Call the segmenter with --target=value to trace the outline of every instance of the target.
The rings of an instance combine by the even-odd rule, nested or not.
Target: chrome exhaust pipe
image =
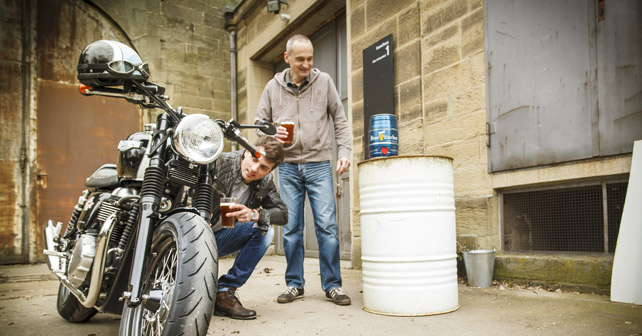
[[[85,308],[93,308],[99,297],[108,244],[116,218],[114,213],[105,220],[97,238],[95,258],[93,262],[89,289],[86,295],[73,284],[69,280],[65,274],[66,262],[66,256],[64,253],[55,251],[54,237],[59,235],[63,223],[59,223],[55,227],[53,221],[49,220],[45,229],[45,244],[46,248],[43,252],[47,257],[47,264],[52,271],[79,301]],[[61,266],[61,262],[65,264]]]
[[[62,227],[62,223],[55,224],[53,220],[48,220],[43,232],[45,248],[42,253],[48,257],[45,258],[48,267],[53,273],[59,276],[64,273],[63,269],[60,264],[61,262],[61,258],[65,256],[64,253],[58,252],[55,248],[56,244],[54,240],[55,237],[59,237]]]
[[[109,239],[113,231],[113,227],[116,221],[116,214],[111,214],[104,222],[99,233],[96,244],[96,252],[92,268],[90,284],[87,296],[78,297],[82,305],[88,308],[93,307],[97,301],[99,297],[102,284],[106,256]]]

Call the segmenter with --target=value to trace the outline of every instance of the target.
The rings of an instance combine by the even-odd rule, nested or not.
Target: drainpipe
[[[31,221],[30,211],[31,207],[30,201],[31,181],[30,176],[32,163],[29,159],[30,125],[31,91],[32,63],[31,54],[33,43],[33,14],[32,12],[36,5],[33,1],[24,1],[22,9],[23,11],[22,48],[21,64],[22,72],[21,90],[22,98],[21,106],[20,157],[20,186],[21,190],[20,199],[20,205],[22,212],[22,233],[21,246],[22,262],[30,262],[30,237],[29,232]]]
[[[236,35],[237,33],[233,25],[230,32],[230,54],[231,90],[231,119],[237,120],[238,116],[237,109],[237,74],[236,67],[237,58],[236,39]],[[238,144],[233,141],[231,147],[232,151],[236,151],[238,148]]]

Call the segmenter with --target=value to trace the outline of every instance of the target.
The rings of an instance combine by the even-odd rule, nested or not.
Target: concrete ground
[[[283,256],[266,256],[258,266],[249,282],[238,291],[242,304],[258,312],[258,319],[246,321],[214,316],[207,335],[336,335],[380,335],[578,335],[642,335],[642,306],[609,302],[608,296],[562,292],[550,292],[539,289],[511,289],[498,286],[486,288],[470,288],[464,284],[459,285],[459,309],[451,313],[418,317],[398,317],[373,314],[363,310],[361,271],[348,268],[350,264],[342,264],[343,288],[353,301],[351,306],[337,306],[326,300],[320,287],[318,259],[308,258],[305,264],[306,296],[289,304],[278,304],[275,299],[285,287],[284,279],[285,261]],[[58,283],[43,264],[0,266],[0,335],[116,335],[120,319],[119,315],[99,314],[86,323],[80,324],[68,323],[59,316],[55,308]],[[220,270],[225,271],[232,265],[233,259],[221,259]]]

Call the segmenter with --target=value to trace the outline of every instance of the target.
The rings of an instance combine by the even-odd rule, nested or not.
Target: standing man
[[[330,76],[313,67],[313,45],[305,35],[294,35],[287,42],[284,58],[289,67],[269,81],[262,94],[257,111],[256,120],[267,120],[280,124],[286,120],[294,123],[294,139],[291,145],[284,145],[285,160],[279,169],[279,188],[289,212],[288,222],[283,230],[284,247],[287,263],[285,276],[287,288],[276,300],[280,303],[288,303],[303,296],[305,280],[303,276],[304,248],[303,236],[304,222],[304,201],[307,192],[312,210],[319,249],[319,257],[322,287],[328,299],[339,305],[349,305],[351,301],[341,288],[340,255],[331,163],[332,140],[329,125],[333,125],[338,148],[338,158],[336,169],[339,176],[350,167],[351,135],[340,97]],[[282,144],[287,136],[287,130],[280,125],[275,136]]]
[[[246,150],[222,154],[214,163],[215,177],[213,186],[216,191],[213,203],[213,214],[211,222],[220,257],[239,251],[231,269],[219,278],[215,304],[215,315],[226,316],[237,319],[256,319],[256,312],[243,307],[235,291],[246,282],[272,242],[274,231],[271,225],[283,225],[287,222],[288,212],[277,191],[270,174],[284,159],[283,146],[272,137],[262,136],[254,145],[265,153],[257,159]],[[223,228],[221,222],[219,197],[237,197],[237,204],[229,206],[234,212],[228,213],[226,217],[235,217],[236,222],[234,228]]]

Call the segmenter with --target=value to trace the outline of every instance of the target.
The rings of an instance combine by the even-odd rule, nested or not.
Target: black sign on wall
[[[394,95],[393,86],[394,82],[393,65],[393,44],[392,33],[367,48],[363,50],[363,62],[364,116],[365,158],[369,158],[369,150],[368,146],[369,132],[369,120],[372,115],[381,114],[394,114]]]

